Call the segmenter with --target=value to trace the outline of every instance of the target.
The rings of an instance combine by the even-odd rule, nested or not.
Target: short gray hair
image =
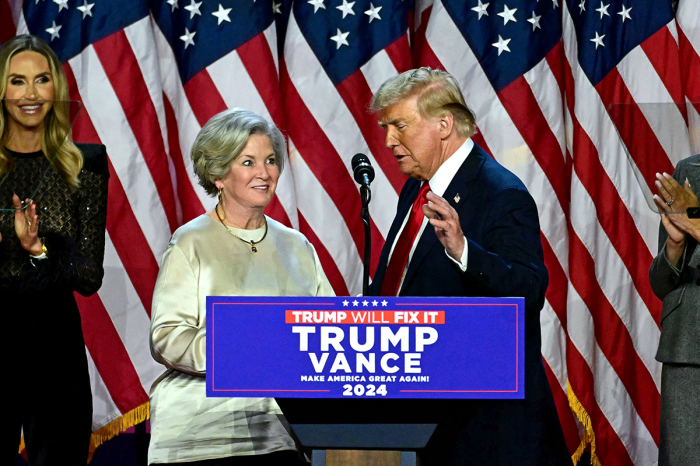
[[[197,136],[191,150],[191,157],[196,175],[200,184],[209,195],[215,195],[218,191],[214,182],[224,177],[229,171],[233,162],[237,159],[246,145],[251,135],[257,134],[267,136],[271,143],[275,156],[275,163],[281,175],[283,170],[286,150],[284,138],[279,129],[274,125],[252,111],[240,108],[232,108],[219,113],[213,117],[206,123]]]
[[[476,123],[474,115],[467,105],[457,82],[450,74],[442,70],[434,70],[428,67],[424,67],[416,69],[409,70],[385,81],[370,102],[370,111],[377,113],[409,97],[418,96],[417,102],[419,114],[423,117],[441,117],[447,114],[453,115],[457,132],[464,137],[469,137],[476,132]]]

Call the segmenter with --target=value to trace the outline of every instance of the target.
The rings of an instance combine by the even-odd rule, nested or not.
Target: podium
[[[274,397],[301,444],[314,450],[314,465],[325,464],[325,449],[380,450],[402,450],[402,466],[415,464],[416,451],[424,447],[453,399],[524,399],[524,300],[520,298],[476,298],[222,297],[207,297],[207,397]]]

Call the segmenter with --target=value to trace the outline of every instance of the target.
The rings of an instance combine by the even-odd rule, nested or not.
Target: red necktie
[[[420,189],[409,216],[408,220],[397,241],[390,259],[382,284],[380,292],[380,296],[396,296],[401,282],[403,272],[407,264],[410,252],[423,220],[424,216],[421,206],[427,203],[426,196],[430,189],[429,182],[424,182]]]

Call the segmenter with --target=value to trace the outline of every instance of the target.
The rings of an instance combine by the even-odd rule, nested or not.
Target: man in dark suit
[[[386,130],[385,145],[392,150],[402,172],[410,177],[401,191],[397,213],[384,246],[370,291],[372,295],[524,297],[526,311],[525,338],[525,400],[462,400],[434,401],[432,406],[441,413],[437,430],[420,456],[422,465],[508,465],[572,465],[541,359],[541,337],[539,316],[548,282],[541,246],[537,206],[522,182],[490,157],[469,138],[475,131],[475,122],[453,77],[443,71],[421,68],[408,71],[384,83],[372,100],[371,107],[379,116],[380,126]]]

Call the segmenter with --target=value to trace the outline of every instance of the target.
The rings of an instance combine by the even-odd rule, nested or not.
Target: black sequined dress
[[[86,355],[80,315],[72,292],[87,296],[95,293],[102,284],[108,183],[107,155],[104,146],[77,144],[85,159],[78,189],[72,191],[52,167],[35,195],[34,191],[50,164],[42,152],[26,154],[10,152],[14,158],[14,169],[0,185],[0,208],[12,208],[12,196],[14,192],[22,199],[31,198],[36,202],[39,218],[39,236],[44,238],[48,254],[45,260],[30,260],[30,254],[22,248],[14,230],[14,212],[0,211],[0,311],[6,330],[0,344],[0,353],[7,358],[7,384],[12,394],[5,398],[9,408],[0,422],[0,465],[15,463],[22,425],[30,464],[86,464],[92,417],[92,400]]]

